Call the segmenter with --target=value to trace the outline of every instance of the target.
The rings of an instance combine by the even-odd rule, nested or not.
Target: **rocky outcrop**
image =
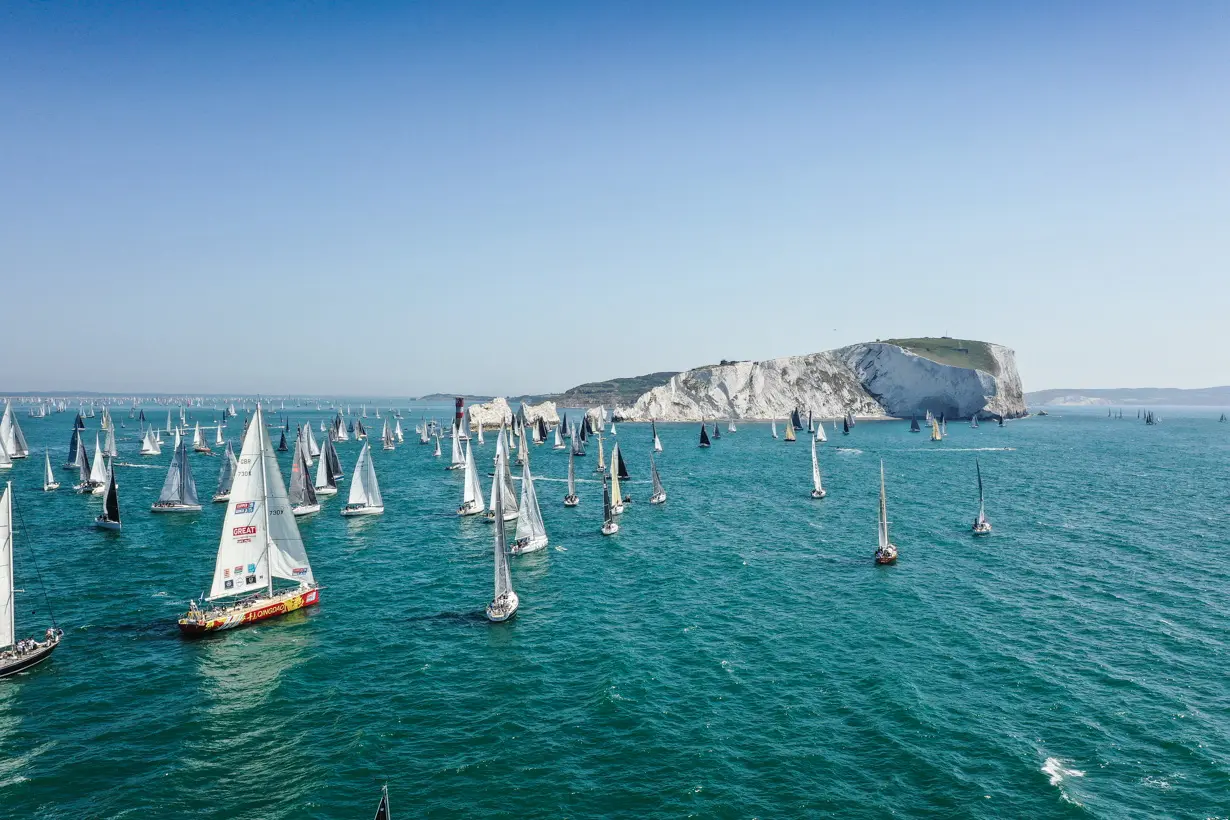
[[[669,383],[646,392],[630,407],[617,407],[614,416],[618,420],[696,421],[705,418],[768,419],[785,417],[796,408],[822,418],[837,418],[848,412],[860,417],[909,417],[912,413],[924,414],[927,410],[953,418],[1000,415],[1012,418],[1026,415],[1023,391],[1011,349],[979,342],[976,360],[987,369],[944,364],[895,344],[875,342],[854,345],[832,351],[753,362],[740,362],[703,367],[677,374]]]
[[[545,401],[537,405],[527,404],[522,404],[526,420],[531,423],[536,423],[539,418],[542,418],[549,426],[558,423],[559,419],[556,403],[552,401]]]
[[[472,428],[476,429],[480,422],[486,429],[497,428],[502,424],[511,424],[513,414],[505,398],[497,397],[489,402],[469,405],[469,410]]]

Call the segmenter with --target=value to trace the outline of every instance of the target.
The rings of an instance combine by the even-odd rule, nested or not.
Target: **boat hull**
[[[327,497],[336,495],[338,491],[336,487],[316,487],[315,492],[318,497]]]
[[[459,507],[457,511],[458,515],[465,516],[478,514],[484,512],[484,508],[482,506],[475,503],[467,503]]]
[[[499,623],[507,621],[514,617],[519,607],[519,599],[515,593],[511,593],[510,599],[498,607],[494,601],[486,607],[486,615],[489,620],[494,623]]]
[[[230,497],[230,493],[222,493],[213,495],[213,503],[223,503],[229,501]]]
[[[666,502],[667,498],[666,492],[651,496],[649,503],[654,504],[662,504]]]
[[[874,560],[877,565],[889,565],[895,563],[898,558],[898,553],[896,547],[891,545],[885,549],[877,549]]]
[[[827,492],[823,490],[813,490],[809,496],[813,499],[821,499],[826,498]]]
[[[579,503],[579,498],[575,496],[566,496],[564,500],[564,506],[569,507],[576,507]]]
[[[56,490],[60,488],[60,484],[57,482],[46,484],[44,486],[44,491],[47,492]]]
[[[201,505],[158,505],[151,506],[151,512],[158,513],[171,513],[198,512],[202,509]]]
[[[321,508],[319,504],[314,504],[312,505],[303,505],[292,508],[292,514],[297,517],[309,515],[319,512]]]
[[[30,669],[50,657],[59,643],[59,638],[56,639],[34,650],[9,659],[0,659],[0,678],[4,678]]]
[[[341,515],[348,517],[375,515],[383,514],[384,510],[383,506],[374,506],[352,507],[348,507],[341,509]]]
[[[95,527],[106,530],[117,531],[121,530],[121,522],[110,521],[99,518],[95,520]]]
[[[982,536],[991,534],[992,528],[990,524],[973,525],[972,531],[974,535]]]
[[[619,532],[619,524],[612,522],[608,522],[603,525],[601,529],[601,533],[606,536],[613,535]]]
[[[515,542],[511,545],[509,550],[511,554],[516,555],[524,554],[539,551],[545,549],[548,545],[548,538],[544,537],[536,539],[527,539],[523,545],[521,542]]]
[[[183,617],[178,622],[178,626],[184,635],[199,635],[236,628],[260,621],[287,614],[291,612],[318,604],[320,599],[320,588],[311,588],[276,595],[272,598],[261,598],[248,605],[228,609],[213,617],[208,612],[200,613],[199,617]]]

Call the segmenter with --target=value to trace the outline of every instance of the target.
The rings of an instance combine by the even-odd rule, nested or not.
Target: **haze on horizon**
[[[1057,387],[1202,387],[1230,382],[1224,332],[1230,231],[1230,66],[1225,59],[1230,7],[1223,3],[943,4],[451,4],[137,3],[11,3],[0,9],[0,260],[7,306],[0,390],[414,396],[432,392],[515,394],[562,390],[585,381],[822,350],[877,338],[946,334],[1012,346],[1027,390]]]

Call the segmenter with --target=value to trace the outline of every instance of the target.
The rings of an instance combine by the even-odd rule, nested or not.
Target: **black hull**
[[[30,669],[48,658],[59,644],[53,644],[9,661],[0,660],[0,678],[4,678],[21,672]]]

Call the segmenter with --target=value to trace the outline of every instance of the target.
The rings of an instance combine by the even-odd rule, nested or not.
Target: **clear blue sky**
[[[944,333],[1013,346],[1028,390],[1062,386],[1199,386],[1230,383],[1230,58],[1230,3],[647,3],[9,2],[0,5],[0,269],[5,308],[0,388],[414,395],[435,390],[510,393],[563,389],[577,382],[715,362],[809,352],[880,337]]]

